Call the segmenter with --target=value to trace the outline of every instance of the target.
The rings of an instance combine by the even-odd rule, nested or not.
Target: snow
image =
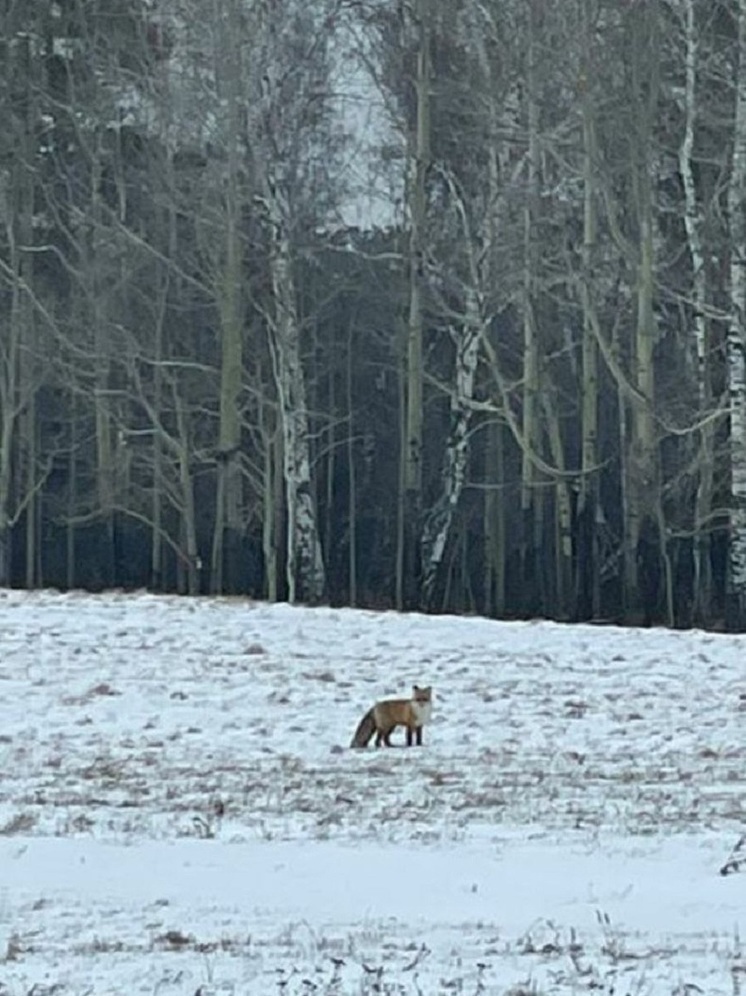
[[[0,760],[0,994],[227,993],[245,994],[652,993],[736,993],[746,978],[740,939],[746,923],[746,874],[717,874],[744,828],[744,638],[730,635],[574,626],[268,605],[244,600],[0,591]],[[352,751],[347,747],[358,720],[376,699],[405,694],[413,683],[434,685],[435,704],[422,748]]]

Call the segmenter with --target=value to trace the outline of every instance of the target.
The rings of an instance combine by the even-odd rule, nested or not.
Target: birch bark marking
[[[305,384],[300,353],[299,323],[286,207],[276,181],[266,175],[264,184],[265,204],[269,216],[270,236],[270,267],[274,308],[274,321],[270,336],[276,383],[279,397],[283,435],[283,463],[286,491],[287,515],[287,552],[286,573],[289,601],[319,602],[324,596],[326,579],[311,485],[310,449]]]
[[[746,605],[746,368],[744,362],[744,309],[746,302],[746,221],[744,198],[746,194],[746,0],[738,0],[738,54],[733,147],[730,182],[728,188],[728,204],[730,231],[730,317],[727,335],[728,376],[730,409],[730,446],[731,498],[728,588],[729,607],[736,623],[742,624]]]
[[[685,131],[679,151],[679,165],[685,196],[685,209],[684,220],[692,266],[694,314],[694,344],[697,363],[697,380],[700,404],[704,406],[707,402],[707,377],[706,354],[707,333],[705,314],[706,292],[706,278],[701,236],[701,220],[692,165],[696,121],[697,52],[694,0],[684,0],[685,64]]]
[[[696,359],[696,376],[698,399],[700,413],[706,412],[711,406],[707,352],[708,333],[706,316],[707,286],[701,235],[702,220],[692,166],[697,110],[697,45],[694,0],[684,0],[683,18],[685,53],[685,114],[684,133],[679,151],[679,166],[685,198],[684,222],[692,268],[693,328],[693,346]],[[714,458],[713,448],[714,436],[712,422],[707,422],[701,430],[697,488],[694,517],[693,563],[694,574],[693,583],[694,619],[702,622],[710,605],[711,587],[710,548],[709,535],[701,526],[708,520],[712,505]]]
[[[455,389],[451,396],[451,428],[444,459],[443,478],[443,491],[437,503],[428,516],[423,537],[423,593],[426,606],[431,607],[436,581],[443,559],[455,512],[465,483],[468,458],[468,435],[471,418],[475,376],[484,324],[483,309],[476,287],[470,286],[465,289],[465,312],[462,329],[452,331],[456,343],[455,374]]]
[[[325,596],[326,578],[312,485],[310,436],[305,379],[301,353],[301,332],[294,260],[294,195],[298,195],[292,163],[302,138],[310,90],[305,84],[304,62],[292,67],[287,60],[298,57],[299,48],[292,47],[299,28],[294,5],[258,5],[255,10],[252,59],[247,68],[252,96],[246,107],[257,203],[263,209],[267,235],[267,251],[272,303],[265,313],[274,383],[277,392],[279,436],[275,435],[272,459],[273,481],[267,483],[264,499],[265,512],[273,507],[273,527],[264,531],[265,558],[269,542],[276,547],[269,562],[274,572],[281,544],[275,525],[281,521],[280,509],[276,507],[280,484],[284,485],[285,511],[285,573],[288,601],[317,603]],[[283,90],[282,83],[294,78],[293,90]],[[282,478],[275,471],[281,458]]]
[[[442,571],[447,545],[466,480],[469,461],[469,435],[474,407],[475,383],[481,345],[489,324],[485,301],[493,280],[494,251],[498,228],[498,212],[501,201],[497,155],[499,142],[497,85],[488,56],[486,39],[494,35],[496,25],[488,18],[471,22],[469,39],[482,75],[488,133],[487,144],[488,164],[486,190],[466,196],[456,179],[446,167],[439,170],[448,188],[457,242],[464,256],[465,271],[460,292],[462,317],[449,328],[455,347],[453,386],[450,397],[450,428],[443,460],[441,492],[426,515],[423,530],[423,591],[425,606],[433,608],[437,580]],[[485,521],[487,537],[492,534],[498,510],[493,502]],[[485,543],[487,574],[492,575],[494,544]],[[492,579],[486,583],[487,604],[491,605]],[[441,607],[448,607],[445,595]]]

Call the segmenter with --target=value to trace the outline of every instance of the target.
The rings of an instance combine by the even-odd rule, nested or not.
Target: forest
[[[746,629],[746,203],[746,0],[16,0],[1,0],[0,22],[0,585],[235,594],[262,599],[492,616]]]

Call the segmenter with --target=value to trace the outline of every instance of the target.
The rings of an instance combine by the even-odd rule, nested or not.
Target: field
[[[719,635],[302,608],[234,600],[2,591],[0,595],[0,996],[137,993],[356,996],[371,994],[712,994],[746,992],[746,874],[717,874],[746,826],[744,783],[746,707],[745,637]],[[413,681],[435,686],[434,718],[421,749],[350,751],[348,745],[359,716],[379,697],[405,694]]]

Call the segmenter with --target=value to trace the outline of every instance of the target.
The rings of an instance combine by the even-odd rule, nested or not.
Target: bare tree
[[[430,163],[430,114],[431,92],[430,43],[430,0],[415,0],[412,23],[404,26],[405,31],[413,35],[416,53],[416,73],[414,84],[416,106],[414,131],[407,134],[407,197],[409,236],[407,267],[409,294],[403,373],[403,395],[404,403],[402,451],[402,477],[400,487],[398,561],[396,603],[398,607],[413,606],[419,602],[420,546],[422,505],[423,417],[423,380],[424,268],[426,248],[426,179]]]
[[[237,559],[242,531],[242,479],[239,462],[241,438],[239,399],[243,370],[242,362],[245,313],[242,288],[245,280],[241,230],[247,195],[242,173],[241,143],[247,138],[242,120],[245,39],[239,13],[239,0],[215,0],[213,13],[216,26],[214,56],[217,98],[225,114],[221,136],[225,145],[226,157],[224,186],[223,243],[216,280],[217,305],[220,318],[221,368],[216,510],[212,554],[212,590],[237,590],[240,567]]]
[[[8,16],[2,54],[4,73],[1,108],[8,127],[0,170],[0,216],[2,223],[0,242],[0,287],[7,304],[0,318],[3,330],[0,340],[0,584],[8,585],[11,577],[11,535],[14,525],[25,517],[25,582],[31,587],[39,580],[37,495],[43,481],[37,444],[38,436],[36,396],[44,370],[40,337],[37,326],[43,305],[34,295],[34,228],[37,150],[34,138],[39,111],[38,98],[42,77],[35,51],[38,25],[15,9]]]
[[[730,272],[729,276],[730,314],[727,337],[728,386],[730,401],[730,447],[731,497],[728,590],[731,611],[735,618],[742,619],[746,604],[746,366],[744,354],[746,299],[746,218],[743,207],[746,196],[746,0],[737,0],[737,32],[738,44],[736,57],[735,102],[731,172],[728,188],[728,204],[730,239]]]

